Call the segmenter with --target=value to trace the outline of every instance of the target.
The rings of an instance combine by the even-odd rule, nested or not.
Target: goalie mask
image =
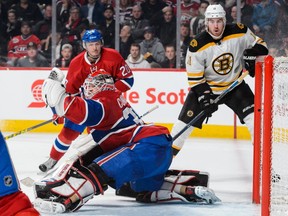
[[[221,38],[223,33],[225,29],[226,21],[226,13],[222,6],[219,4],[215,4],[217,5],[209,5],[206,10],[205,13],[205,28],[208,33],[212,36],[212,38],[216,40]],[[214,35],[209,28],[209,19],[222,19],[223,21],[223,28],[220,34]]]
[[[90,74],[86,79],[84,83],[84,94],[86,99],[92,99],[94,96],[100,92],[105,91],[111,91],[115,90],[114,80],[110,74],[99,74],[99,72],[95,72],[97,73]]]

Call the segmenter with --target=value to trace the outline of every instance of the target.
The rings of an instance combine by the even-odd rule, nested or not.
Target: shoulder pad
[[[214,42],[213,38],[205,31],[203,31],[203,32],[195,36],[191,41],[189,45],[189,51],[192,52],[196,52],[205,46],[212,42]]]
[[[244,33],[244,34],[246,33],[248,28],[244,24],[240,23],[235,23],[237,24],[227,24],[224,31],[223,36],[224,37],[229,36],[235,34]]]

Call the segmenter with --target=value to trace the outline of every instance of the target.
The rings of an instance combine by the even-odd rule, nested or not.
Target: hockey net
[[[253,203],[261,203],[261,216],[279,216],[288,215],[288,57],[279,57],[273,58],[267,55],[265,58],[256,62],[255,79],[255,113],[254,130],[254,156],[253,179]]]

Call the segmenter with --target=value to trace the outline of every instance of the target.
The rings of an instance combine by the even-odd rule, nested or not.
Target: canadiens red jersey
[[[79,88],[81,87],[88,75],[93,73],[97,71],[101,74],[101,71],[110,73],[114,80],[116,88],[121,91],[124,92],[128,90],[132,87],[134,81],[133,74],[131,70],[122,57],[116,50],[108,48],[102,48],[101,55],[99,59],[93,64],[91,64],[87,57],[87,52],[85,51],[76,56],[71,62],[69,66],[68,72],[66,78],[66,92],[71,94],[75,94],[79,93]]]
[[[121,91],[103,91],[94,96],[93,100],[86,100],[80,97],[66,97],[64,105],[64,109],[68,109],[66,112],[65,117],[77,124],[86,126],[93,137],[94,141],[100,145],[104,152],[107,152],[121,146],[132,142],[134,143],[143,138],[163,134],[169,134],[168,128],[151,124],[147,125],[142,121],[122,95]]]
[[[33,35],[33,34],[28,37],[24,39],[21,35],[16,36],[11,39],[8,44],[8,58],[20,58],[27,55],[27,44],[31,42],[37,43],[38,49],[41,49],[40,39],[35,35]]]
[[[35,216],[40,216],[40,215],[36,209],[34,209],[33,205],[30,201],[27,195],[22,192],[23,191],[18,191],[18,192],[2,197],[0,197],[0,212],[1,216],[15,216],[19,215],[24,216],[24,215]]]

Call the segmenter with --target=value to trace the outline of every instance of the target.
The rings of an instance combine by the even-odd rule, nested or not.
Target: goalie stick
[[[32,187],[35,182],[35,180],[28,176],[20,180],[20,182],[24,185],[28,187]],[[72,166],[75,161],[75,155],[73,155],[65,161],[66,163],[66,165]],[[146,112],[139,117],[140,119],[145,116],[147,115],[158,108],[159,108],[159,105],[156,105]],[[57,170],[60,167],[56,167],[55,165],[55,167],[48,171],[42,178],[46,178],[47,177]],[[49,120],[45,122],[41,123],[41,126],[50,122],[54,120],[52,119]],[[35,125],[34,127],[38,126],[39,127],[40,123],[39,125]],[[78,156],[79,158],[79,155]]]
[[[244,71],[240,77],[236,80],[224,91],[215,99],[212,103],[216,104],[225,96],[241,83],[244,79],[249,73],[247,70],[244,70]],[[204,116],[205,112],[203,109],[198,115],[197,115],[184,127],[174,136],[172,137],[172,141],[174,141],[183,133],[196,122],[202,117]]]
[[[6,140],[14,137],[18,135],[20,135],[24,133],[28,132],[35,129],[47,124],[53,121],[53,119],[49,119],[49,120],[42,122],[38,124],[22,130],[12,134],[5,137],[3,138]]]

